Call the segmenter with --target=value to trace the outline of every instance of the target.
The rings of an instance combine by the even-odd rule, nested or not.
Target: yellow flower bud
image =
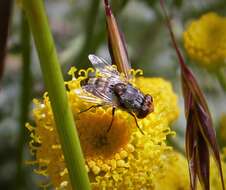
[[[226,56],[226,17],[222,17],[215,13],[212,12],[202,15],[200,19],[194,20],[189,23],[184,33],[184,46],[188,56],[202,66],[208,69],[215,69],[226,63],[225,62]]]

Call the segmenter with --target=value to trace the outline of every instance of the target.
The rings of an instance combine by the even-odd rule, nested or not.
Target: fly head
[[[150,113],[154,111],[153,99],[152,96],[151,96],[148,94],[147,93],[144,97],[143,103],[142,104],[139,110],[138,112],[137,110],[136,116],[141,119],[144,118]]]

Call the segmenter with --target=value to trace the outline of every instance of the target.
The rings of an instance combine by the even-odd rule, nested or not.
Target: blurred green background
[[[177,122],[173,124],[172,128],[177,132],[177,136],[169,141],[175,148],[183,152],[184,150],[184,137],[185,121],[183,111],[183,100],[180,85],[180,74],[177,58],[173,48],[171,46],[169,35],[163,18],[161,9],[157,0],[113,0],[112,3],[113,10],[119,25],[124,34],[126,40],[129,53],[129,57],[133,68],[140,68],[144,70],[144,75],[151,77],[161,77],[171,81],[174,89],[177,92],[181,109],[180,116]],[[58,51],[61,64],[65,80],[70,80],[67,71],[73,65],[79,68],[87,68],[91,66],[87,58],[88,54],[93,53],[110,60],[108,51],[105,20],[102,0],[46,0],[45,2],[52,31]],[[22,75],[21,52],[20,38],[21,28],[21,9],[16,5],[14,5],[9,32],[7,57],[6,57],[4,74],[1,82],[0,95],[0,189],[18,189],[17,180],[18,139],[21,120],[21,103]],[[181,0],[170,0],[166,2],[167,8],[172,20],[173,28],[178,42],[183,50],[183,44],[182,33],[186,25],[193,19],[199,18],[202,14],[213,10],[223,16],[226,14],[226,0],[193,0],[189,1]],[[214,122],[214,126],[217,128],[219,124],[219,120],[223,113],[226,113],[226,106],[225,94],[221,88],[215,76],[193,64],[186,58],[186,62],[194,72],[197,79],[207,98]],[[27,80],[31,81],[31,98],[27,97],[30,103],[28,116],[26,120],[32,123],[32,98],[37,98],[41,98],[45,90],[37,56],[33,43],[31,44],[31,68],[32,77]],[[36,184],[42,179],[32,172],[32,167],[23,165],[22,185],[20,189],[39,189]],[[24,150],[24,160],[31,160],[27,145]]]

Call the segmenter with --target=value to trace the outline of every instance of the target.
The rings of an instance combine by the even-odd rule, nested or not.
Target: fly
[[[81,113],[89,110],[93,108],[101,107],[102,106],[107,105],[112,107],[112,117],[111,122],[107,131],[109,132],[113,123],[116,109],[117,108],[121,109],[129,113],[135,119],[136,125],[143,135],[143,132],[138,125],[137,118],[141,119],[146,117],[149,114],[154,111],[153,99],[151,95],[142,93],[140,90],[135,87],[124,77],[117,71],[117,69],[110,64],[104,59],[94,55],[89,55],[88,57],[90,61],[95,69],[97,74],[95,76],[91,76],[81,81],[82,91],[76,90],[76,93],[83,99],[89,102],[97,104],[89,108],[80,112]]]

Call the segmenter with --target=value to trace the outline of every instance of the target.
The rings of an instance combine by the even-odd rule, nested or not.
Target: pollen
[[[84,111],[95,104],[84,101],[74,91],[80,88],[80,81],[87,77],[91,69],[78,71],[74,68],[69,72],[73,79],[66,82],[68,98],[72,109],[83,152],[85,156],[86,166],[91,182],[92,188],[96,190],[103,189],[126,189],[130,190],[141,189],[153,189],[157,178],[157,173],[164,173],[165,153],[171,151],[171,147],[167,146],[166,141],[167,136],[175,133],[170,128],[170,124],[177,119],[179,112],[177,102],[177,97],[173,91],[171,84],[165,80],[160,78],[156,78],[134,77],[132,83],[143,92],[151,95],[154,100],[154,112],[148,115],[146,118],[138,120],[139,125],[145,134],[143,135],[137,128],[133,117],[125,111],[117,109],[113,124],[109,132],[107,132],[112,118],[112,108],[108,106],[93,108],[88,111]],[[35,157],[34,164],[48,176],[53,187],[57,189],[71,189],[68,174],[56,129],[50,104],[48,94],[45,93],[42,100],[34,100],[35,107],[33,111],[35,126],[26,125],[30,132],[31,139],[30,144],[30,148]]]
[[[213,69],[220,66],[224,63],[226,56],[226,17],[222,17],[217,14],[212,12],[202,15],[200,19],[189,22],[191,23],[187,27],[184,33],[184,46],[186,51],[190,58],[196,61],[201,65],[209,69]]]

